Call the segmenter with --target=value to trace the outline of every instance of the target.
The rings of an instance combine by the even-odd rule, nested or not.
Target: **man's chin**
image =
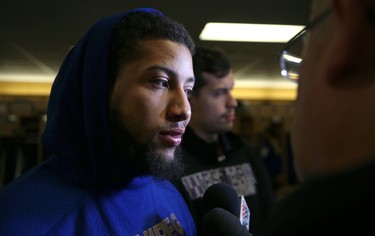
[[[172,180],[181,177],[185,169],[185,165],[182,161],[182,157],[180,148],[176,148],[173,152],[169,153],[149,153],[147,156],[147,163],[149,170],[150,174],[156,177],[156,178]]]
[[[167,161],[173,161],[175,159],[176,153],[176,148],[174,147],[172,148],[160,150],[155,150],[155,155],[162,157],[165,161],[169,162]]]
[[[122,124],[123,120],[120,110],[120,104],[115,103],[111,109],[110,118],[110,125],[111,139],[113,143],[113,146],[116,151],[116,159],[111,163],[107,165],[112,167],[109,169],[117,169],[116,173],[111,173],[108,175],[118,176],[122,176],[123,170],[127,171],[127,175],[123,178],[130,178],[139,175],[153,175],[158,178],[167,179],[173,179],[182,175],[185,166],[182,163],[181,151],[179,146],[166,149],[160,149],[157,143],[154,142],[155,139],[150,138],[150,140],[144,144],[137,143],[135,137],[126,130]]]

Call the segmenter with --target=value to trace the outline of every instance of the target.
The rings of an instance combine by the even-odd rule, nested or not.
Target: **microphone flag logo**
[[[239,196],[241,204],[240,205],[241,207],[240,212],[240,216],[239,218],[241,225],[245,226],[247,229],[248,230],[249,230],[250,222],[250,209],[248,207],[245,199],[243,195]]]

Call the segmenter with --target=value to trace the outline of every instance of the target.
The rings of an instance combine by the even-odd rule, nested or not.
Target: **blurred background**
[[[286,42],[240,42],[209,40],[201,40],[200,35],[207,22],[216,22],[297,25],[302,26],[307,24],[310,0],[264,0],[260,1],[250,0],[243,1],[205,0],[176,1],[160,0],[108,0],[104,1],[94,0],[66,0],[62,1],[40,0],[14,0],[0,2],[0,187],[49,156],[49,152],[40,145],[40,137],[44,128],[48,98],[52,82],[64,58],[69,50],[97,19],[136,7],[153,7],[179,21],[186,26],[198,46],[218,47],[224,50],[232,61],[236,82],[234,93],[239,103],[234,131],[248,138],[259,150],[275,180],[275,188],[292,186],[297,183],[291,164],[292,155],[289,142],[290,126],[293,119],[293,104],[296,94],[296,85],[281,76],[278,61],[278,54]]]

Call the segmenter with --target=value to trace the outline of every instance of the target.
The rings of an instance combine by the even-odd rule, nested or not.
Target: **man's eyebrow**
[[[171,70],[171,69],[164,66],[159,65],[156,65],[152,66],[148,68],[147,67],[147,71],[161,71],[167,74],[171,75],[175,77],[177,76],[176,72],[173,70]],[[193,77],[191,77],[187,79],[187,82],[193,82],[191,83],[195,82],[195,78]]]
[[[147,71],[161,71],[166,73],[167,74],[176,75],[176,73],[172,70],[164,66],[159,65],[155,65],[153,66],[152,66],[148,68],[147,67]]]
[[[185,82],[191,83],[195,83],[195,77],[191,77]]]

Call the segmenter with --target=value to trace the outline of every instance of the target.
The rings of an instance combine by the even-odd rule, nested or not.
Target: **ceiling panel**
[[[269,80],[280,79],[277,56],[282,44],[260,43],[246,43],[207,41],[200,41],[198,37],[200,32],[207,21],[247,23],[298,24],[306,24],[310,1],[298,0],[284,0],[242,1],[234,0],[230,1],[218,0],[185,1],[151,0],[144,1],[140,0],[130,0],[126,1],[112,0],[103,1],[95,0],[90,1],[70,0],[59,1],[43,0],[17,0],[0,2],[0,75],[5,74],[43,75],[50,76],[56,74],[68,50],[98,18],[136,7],[153,7],[176,19],[185,25],[190,32],[198,46],[219,47],[226,51],[232,61],[237,80],[265,79]]]

